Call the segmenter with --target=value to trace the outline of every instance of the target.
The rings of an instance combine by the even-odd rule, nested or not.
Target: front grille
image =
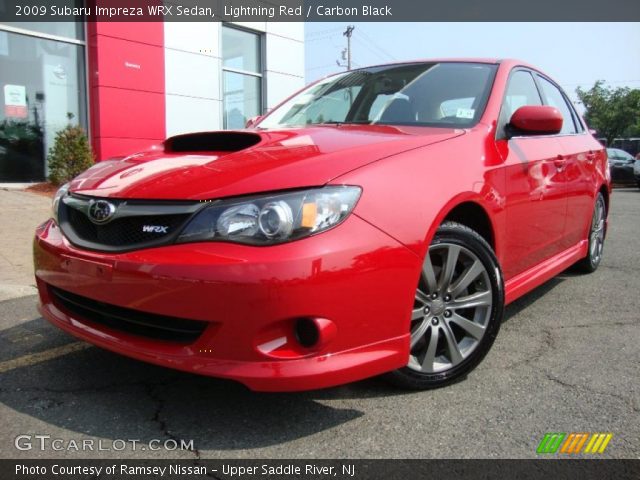
[[[188,344],[197,340],[207,327],[208,322],[153,314],[117,306],[97,301],[62,290],[55,287],[49,286],[49,292],[55,304],[72,315],[107,327],[111,329],[147,338]]]
[[[174,232],[176,228],[181,226],[189,215],[160,215],[127,217],[116,219],[104,225],[97,225],[90,221],[86,214],[73,208],[69,208],[68,219],[70,226],[80,238],[91,243],[114,247],[131,246],[160,240],[164,236]],[[143,230],[145,226],[159,226],[166,227],[167,233],[157,233]]]
[[[108,202],[113,206],[114,212],[111,219],[103,223],[96,223],[89,218],[89,213],[92,202],[106,199],[99,199],[77,195],[69,195],[60,202],[58,214],[60,226],[65,235],[74,245],[91,250],[114,252],[120,252],[164,245],[172,243],[192,216],[203,205],[198,202],[171,202],[109,199]]]

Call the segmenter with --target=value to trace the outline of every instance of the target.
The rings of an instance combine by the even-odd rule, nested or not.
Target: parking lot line
[[[2,373],[19,368],[30,366],[57,358],[65,355],[83,350],[92,347],[92,345],[82,342],[76,342],[40,352],[23,356],[0,363],[0,373]]]

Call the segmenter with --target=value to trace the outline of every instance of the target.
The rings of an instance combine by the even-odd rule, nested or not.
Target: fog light
[[[331,320],[314,317],[300,317],[287,319],[270,324],[255,336],[254,345],[258,352],[271,358],[302,358],[323,353],[327,353],[330,345],[335,340],[337,333],[337,326]]]
[[[297,341],[305,348],[310,348],[316,345],[319,339],[319,332],[316,323],[310,319],[305,318],[296,320],[294,329]]]

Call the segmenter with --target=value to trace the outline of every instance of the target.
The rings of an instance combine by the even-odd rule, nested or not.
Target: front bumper
[[[185,371],[240,381],[252,389],[264,391],[289,391],[321,388],[354,381],[405,366],[409,355],[409,320],[421,262],[413,252],[355,215],[351,215],[343,224],[327,232],[299,241],[271,247],[257,247],[220,243],[199,243],[167,246],[118,254],[108,254],[79,250],[70,244],[52,220],[37,229],[34,245],[35,272],[40,298],[40,311],[47,320],[73,335],[103,348],[144,361]],[[118,308],[126,308],[153,317],[159,315],[206,322],[206,328],[195,340],[185,343],[133,334],[70,310],[52,294],[56,289]],[[319,325],[329,325],[328,333],[312,346],[304,347],[294,333],[296,320],[311,319]]]

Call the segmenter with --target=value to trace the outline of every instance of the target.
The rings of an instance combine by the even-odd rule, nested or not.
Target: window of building
[[[224,25],[222,29],[223,83],[223,124],[225,129],[243,129],[247,120],[262,113],[262,56],[261,35]]]
[[[58,29],[55,36],[50,31],[49,24],[37,31],[28,30],[29,24],[21,25],[19,29],[13,25],[0,24],[0,96],[2,103],[0,110],[0,181],[11,182],[42,181],[48,174],[46,161],[47,153],[54,143],[56,134],[70,123],[86,127],[85,60],[85,47],[76,30],[65,31]],[[67,39],[60,34],[74,35]]]
[[[80,22],[62,21],[58,22],[46,21],[22,21],[18,22],[3,22],[3,25],[17,30],[21,30],[69,39],[84,40],[84,24]],[[57,0],[54,2],[18,2],[11,5],[7,2],[0,2],[0,14],[5,13],[9,14],[9,8],[15,12],[15,5],[20,4],[26,7],[31,7],[40,9],[46,6],[47,12],[52,5],[61,10],[66,8],[73,9],[77,9],[84,6],[84,0]],[[28,17],[22,16],[23,19],[32,18],[36,19],[39,17]]]

